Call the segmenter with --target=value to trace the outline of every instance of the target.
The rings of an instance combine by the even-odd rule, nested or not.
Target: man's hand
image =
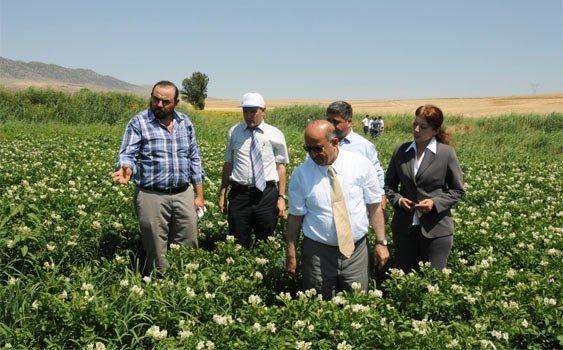
[[[286,257],[286,269],[289,274],[292,278],[295,278],[297,273],[297,260],[295,255],[293,254],[287,254]]]
[[[122,166],[120,170],[118,170],[113,173],[112,172],[112,177],[113,181],[120,183],[118,184],[126,185],[130,180],[132,176],[132,169],[125,165],[123,166]]]
[[[285,216],[285,212],[286,206],[285,200],[283,197],[279,197],[277,203],[278,212],[278,216],[279,218],[283,218]]]
[[[194,200],[194,205],[196,208],[197,211],[197,208],[201,208],[203,209],[205,205],[205,201],[203,197],[204,196],[196,196]]]
[[[416,204],[415,205],[415,209],[420,211],[422,213],[426,213],[430,212],[433,208],[434,207],[434,203],[432,199],[425,199]]]
[[[219,201],[219,209],[222,214],[226,214],[227,212],[227,205],[225,197],[225,192],[223,191],[221,191]]]
[[[375,257],[377,261],[377,265],[378,269],[382,269],[384,265],[385,265],[389,258],[389,252],[387,246],[379,244],[376,244],[374,248]]]

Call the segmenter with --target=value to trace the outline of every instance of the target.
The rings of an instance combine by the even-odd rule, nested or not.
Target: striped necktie
[[[264,167],[262,159],[261,146],[260,142],[257,140],[256,135],[257,128],[251,128],[252,136],[250,154],[251,162],[254,179],[254,184],[256,188],[263,192],[266,187],[266,183],[264,171]]]
[[[351,256],[355,248],[353,239],[350,219],[344,195],[343,194],[341,186],[334,169],[332,166],[328,166],[328,173],[331,186],[331,201],[339,248],[340,252],[347,258]]]

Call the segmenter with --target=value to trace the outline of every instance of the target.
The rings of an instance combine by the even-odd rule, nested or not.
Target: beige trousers
[[[176,194],[169,194],[137,188],[134,197],[134,206],[139,221],[142,241],[146,254],[146,259],[142,267],[143,271],[150,271],[155,267],[160,270],[165,270],[170,266],[165,256],[170,244],[175,244],[197,248],[198,244],[197,237],[197,217],[194,202],[194,193],[191,185],[186,191]]]

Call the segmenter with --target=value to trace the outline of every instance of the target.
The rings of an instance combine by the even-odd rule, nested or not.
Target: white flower
[[[213,320],[216,324],[221,325],[226,325],[231,324],[234,322],[231,316],[230,315],[224,316],[215,314],[214,316],[213,314]]]
[[[199,268],[199,264],[197,263],[189,263],[186,265],[186,269],[189,271],[193,271],[198,269]]]
[[[161,340],[166,338],[167,336],[167,330],[160,330],[160,327],[155,325],[153,325],[147,330],[146,335],[154,339],[155,340]]]
[[[12,239],[8,239],[6,242],[6,247],[8,248],[12,248],[15,244],[15,243]]]
[[[490,267],[489,261],[485,259],[483,259],[480,264],[481,267],[486,268]]]
[[[294,328],[302,329],[303,328],[308,324],[308,321],[298,320],[294,323]]]
[[[215,348],[215,344],[211,341],[207,341],[205,342],[201,341],[197,343],[196,348],[198,350],[202,350],[204,349],[211,350]]]
[[[310,342],[300,341],[296,341],[296,349],[299,350],[307,350],[311,349],[312,343]]]
[[[429,330],[429,326],[427,320],[423,319],[425,320],[414,320],[413,319],[412,324],[414,331],[422,335],[425,335]]]
[[[227,282],[225,281],[229,280],[229,277],[227,273],[226,272],[222,272],[220,276],[220,280],[223,282]]]
[[[275,325],[276,324],[272,322],[268,322],[270,323],[267,323],[266,327],[271,333],[275,333],[277,329]]]
[[[351,325],[352,328],[356,329],[360,329],[362,326],[361,324],[356,322],[352,322]]]
[[[180,339],[184,340],[188,338],[194,334],[191,331],[187,330],[180,330],[178,334],[180,338]]]
[[[178,250],[182,247],[179,244],[173,243],[170,245],[170,249],[173,250]]]
[[[194,290],[190,287],[186,287],[186,293],[189,298],[195,297],[196,294]]]
[[[491,335],[496,338],[500,340],[501,338],[502,340],[502,332],[496,331],[497,330],[493,330],[492,332],[491,330]]]
[[[269,261],[268,259],[259,257],[257,257],[256,256],[255,261],[258,265],[266,265]]]
[[[281,292],[278,294],[278,298],[283,301],[288,301],[292,300],[292,297],[290,293],[286,292]]]
[[[106,348],[105,344],[101,342],[96,342],[95,345],[94,349],[97,350],[105,350]]]
[[[546,306],[555,306],[557,304],[555,299],[551,298],[544,298],[543,301]]]
[[[446,343],[446,348],[451,348],[458,347],[459,345],[459,341],[456,339],[451,340],[447,345]]]
[[[511,268],[507,271],[506,276],[509,278],[513,278],[516,274],[516,270],[515,270]]]
[[[262,280],[263,278],[263,276],[261,272],[257,271],[251,276],[255,279],[258,280]]]
[[[341,342],[342,343],[337,344],[337,350],[351,350],[352,348],[352,346],[345,341]]]
[[[306,290],[304,293],[306,297],[311,298],[315,296],[316,294],[317,296],[317,290],[313,288]]]
[[[449,276],[452,272],[452,270],[448,268],[444,268],[442,271],[443,274],[444,272],[444,275]]]
[[[383,296],[383,292],[381,290],[375,289],[374,290],[370,290],[368,293],[370,296],[377,297],[381,298]]]
[[[343,297],[339,295],[337,295],[330,301],[333,303],[337,305],[343,305],[347,304],[347,300]]]
[[[526,328],[530,325],[529,324],[525,318],[521,323],[521,325],[525,328]]]
[[[92,291],[93,289],[93,285],[88,283],[83,283],[81,287],[81,290],[86,291]]]
[[[112,225],[114,229],[119,231],[119,230],[123,229],[123,224],[122,224],[118,222],[113,222]]]
[[[261,323],[257,323],[257,322],[253,324],[252,328],[257,331],[260,331],[262,327],[260,324]]]
[[[143,289],[140,286],[134,285],[130,288],[130,291],[140,296],[142,296],[144,293]]]
[[[125,264],[127,263],[127,259],[119,255],[116,255],[115,260],[116,263],[119,264]]]
[[[362,287],[361,283],[357,282],[353,282],[351,285],[352,290],[357,291],[361,290],[362,288]]]
[[[206,299],[214,299],[215,297],[215,293],[210,293],[206,291],[204,295]]]
[[[234,264],[235,260],[233,258],[229,257],[226,259],[226,263],[229,265],[230,265]]]
[[[123,280],[120,280],[120,286],[123,287],[128,287],[129,285],[129,280],[125,279],[121,279]]]
[[[257,305],[261,303],[262,301],[262,300],[259,296],[252,294],[254,295],[250,295],[248,299],[248,303],[252,305]]]
[[[96,230],[102,229],[101,228],[101,223],[98,221],[93,221],[92,224],[92,228]]]
[[[19,280],[19,278],[10,277],[8,280],[8,285],[15,285]]]
[[[40,303],[38,300],[34,300],[34,302],[32,304],[32,309],[37,310],[41,304]]]
[[[235,241],[235,237],[231,235],[227,235],[226,238],[226,242],[229,243],[234,243]]]
[[[434,286],[434,285],[429,284],[426,286],[429,293],[434,294],[439,292],[439,288],[438,286]]]
[[[151,277],[147,276],[144,276],[142,279],[143,282],[147,284],[149,284],[151,281]]]
[[[353,304],[348,307],[350,308],[352,312],[364,312],[369,310],[369,307],[364,305],[358,304]]]
[[[56,247],[56,246],[53,242],[49,242],[46,246],[47,250],[49,251],[53,251]]]
[[[60,295],[60,297],[62,300],[66,300],[68,296],[68,292],[67,294],[66,290],[63,290]]]

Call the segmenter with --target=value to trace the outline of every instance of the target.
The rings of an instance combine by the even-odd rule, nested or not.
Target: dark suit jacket
[[[424,199],[431,198],[434,202],[434,208],[428,213],[421,215],[420,219],[422,235],[429,238],[440,237],[453,234],[454,228],[453,221],[451,217],[451,209],[465,194],[463,187],[463,176],[455,150],[450,146],[437,141],[436,155],[426,148],[422,162],[415,178],[414,173],[415,149],[404,152],[412,142],[408,142],[399,146],[394,152],[387,170],[385,180],[385,191],[388,199],[394,208],[395,214],[392,221],[392,229],[395,234],[408,234],[411,228],[414,212],[410,212],[399,205],[400,198],[404,197],[417,203]]]

